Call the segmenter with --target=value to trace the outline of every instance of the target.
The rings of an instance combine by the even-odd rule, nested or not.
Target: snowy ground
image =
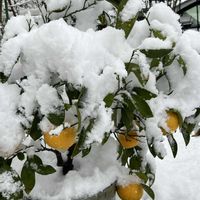
[[[157,167],[156,180],[154,184],[154,190],[156,194],[156,200],[200,200],[200,190],[199,192],[200,185],[200,172],[199,168],[200,164],[200,137],[192,137],[190,144],[186,148],[181,136],[177,132],[176,137],[178,142],[179,148],[178,154],[175,160],[173,157],[168,147],[168,154],[164,160],[157,160]]]
[[[168,155],[163,160],[157,159],[156,162],[157,167],[156,174],[156,179],[154,184],[153,189],[155,193],[155,200],[200,200],[200,169],[199,171],[200,163],[200,137],[192,137],[189,145],[186,148],[184,142],[180,133],[176,133],[175,135],[179,146],[179,150],[176,158],[174,159],[171,153],[170,148],[167,148]],[[143,200],[152,200],[149,198],[144,196]],[[117,196],[116,200],[120,199]],[[166,142],[166,146],[169,147]]]

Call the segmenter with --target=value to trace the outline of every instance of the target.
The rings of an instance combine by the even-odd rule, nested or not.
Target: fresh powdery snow
[[[33,198],[44,200],[67,200],[96,194],[117,180],[121,183],[128,179],[128,170],[120,166],[117,160],[117,141],[112,138],[103,146],[97,144],[102,142],[105,133],[113,129],[112,108],[106,108],[103,98],[108,94],[117,91],[118,87],[117,75],[121,78],[127,76],[124,63],[129,62],[133,49],[137,52],[138,49],[171,49],[176,42],[174,53],[182,56],[187,66],[187,72],[185,76],[175,60],[168,68],[167,75],[173,89],[171,95],[165,95],[165,82],[159,82],[156,86],[156,79],[157,71],[150,70],[149,60],[141,52],[133,56],[133,60],[138,62],[145,77],[149,78],[146,84],[145,88],[159,96],[148,101],[154,116],[145,121],[146,131],[148,140],[154,139],[156,150],[163,156],[168,155],[163,161],[157,160],[157,177],[154,187],[156,195],[156,200],[175,200],[179,199],[186,200],[200,200],[198,188],[199,176],[198,153],[199,151],[198,138],[193,138],[186,152],[179,136],[180,146],[177,158],[173,160],[161,132],[159,126],[166,127],[166,109],[175,108],[182,114],[183,118],[193,114],[200,101],[200,80],[198,63],[200,63],[200,47],[199,43],[200,33],[193,31],[187,31],[182,34],[181,27],[178,21],[179,16],[163,3],[154,5],[148,13],[149,21],[144,20],[136,23],[127,40],[123,31],[108,27],[100,31],[94,31],[95,21],[89,14],[101,14],[105,7],[108,11],[111,4],[100,1],[95,9],[88,9],[86,17],[82,19],[83,13],[77,14],[77,26],[73,27],[67,24],[63,19],[55,20],[45,24],[35,23],[33,18],[28,15],[24,17],[20,16],[11,18],[5,28],[5,33],[1,44],[0,65],[0,71],[9,76],[8,83],[0,83],[0,156],[7,157],[17,150],[25,135],[20,124],[29,126],[33,119],[33,113],[39,108],[44,117],[40,125],[41,131],[48,131],[52,128],[50,123],[46,118],[49,113],[53,112],[64,102],[68,102],[68,98],[63,93],[64,88],[61,87],[61,95],[51,85],[63,80],[73,84],[77,88],[87,88],[87,93],[84,99],[84,107],[80,110],[82,118],[92,117],[97,119],[93,128],[88,135],[85,145],[92,144],[93,146],[90,154],[82,159],[80,155],[74,158],[75,169],[63,176],[60,168],[56,166],[56,156],[51,152],[37,153],[46,164],[51,164],[57,169],[56,173],[46,176],[36,175],[36,184],[31,194]],[[138,0],[130,0],[122,13],[122,19],[126,20],[132,18],[135,13],[142,8],[143,4]],[[49,12],[65,7],[69,1],[62,0],[57,3],[52,0],[46,0]],[[161,32],[166,39],[165,41],[157,38],[149,38],[150,33],[149,26]],[[12,167],[20,173],[23,162],[15,159]],[[129,78],[133,78],[132,87],[141,85],[133,73]],[[0,191],[4,190],[2,183],[6,175],[9,179],[9,174],[1,174],[0,181]],[[84,1],[73,1],[72,8],[77,9]],[[66,113],[70,115],[76,107],[72,107]],[[67,122],[74,124],[74,115]],[[28,19],[31,23],[31,28],[25,24]],[[7,179],[6,190],[12,180]],[[137,177],[131,176],[132,181],[138,181]],[[151,159],[150,155],[143,156],[147,159]],[[159,64],[158,69],[162,70],[163,66]],[[23,94],[20,95],[20,88],[23,88]],[[82,23],[88,18],[86,26]],[[30,154],[35,150],[30,148]],[[21,115],[15,114],[17,110]],[[130,11],[134,6],[134,12]],[[148,200],[147,196],[142,200]],[[147,148],[143,153],[147,153]]]

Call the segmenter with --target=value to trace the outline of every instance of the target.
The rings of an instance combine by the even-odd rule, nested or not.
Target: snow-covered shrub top
[[[53,0],[38,1],[27,14],[11,18],[4,29],[4,33],[1,43],[0,66],[0,120],[0,156],[4,158],[2,162],[6,166],[11,165],[6,161],[18,157],[19,160],[26,160],[22,170],[21,177],[26,193],[30,193],[34,186],[35,182],[27,182],[25,172],[30,173],[34,178],[36,173],[44,175],[55,172],[49,165],[53,165],[58,171],[48,179],[58,184],[50,191],[44,185],[37,174],[39,181],[32,192],[33,197],[44,199],[70,199],[95,194],[117,180],[121,184],[133,181],[146,183],[151,187],[154,170],[150,164],[147,154],[149,149],[153,156],[164,157],[166,153],[163,143],[164,138],[160,126],[169,132],[166,122],[167,115],[166,111],[173,110],[180,118],[180,128],[187,145],[189,141],[189,135],[198,122],[200,96],[199,77],[200,70],[196,63],[200,63],[199,48],[195,38],[200,38],[199,33],[188,31],[182,33],[181,26],[178,21],[179,16],[163,3],[154,5],[145,16],[143,12],[143,20],[137,20],[144,5],[140,0],[119,1],[65,0],[59,1]],[[77,128],[77,141],[73,153],[75,170],[70,172],[64,177],[59,175],[59,169],[56,165],[55,156],[44,157],[45,151],[56,152],[44,145],[43,132],[57,132],[62,126],[73,126]],[[117,138],[117,133],[128,132],[133,129],[137,131],[139,145],[130,151],[123,148],[112,137]],[[176,142],[171,133],[167,136],[175,157],[177,151]],[[139,171],[145,176],[144,180],[138,180],[134,174]],[[0,195],[5,193],[0,180]],[[86,157],[80,158],[81,151],[83,156],[90,154]],[[44,166],[42,160],[50,164]],[[58,151],[56,155],[65,156]],[[117,161],[117,154],[122,159]],[[129,169],[133,176],[128,176]],[[28,154],[24,159],[23,153]],[[5,171],[0,177],[6,175]],[[41,159],[36,155],[40,155]]]

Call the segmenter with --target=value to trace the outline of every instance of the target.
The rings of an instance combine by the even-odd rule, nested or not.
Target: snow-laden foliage
[[[16,180],[23,183],[24,188],[20,185],[19,191],[24,190],[24,195],[40,199],[57,200],[82,198],[96,194],[112,184],[126,185],[131,182],[142,183],[145,190],[153,199],[153,192],[150,187],[153,183],[155,171],[153,162],[148,159],[149,151],[155,157],[163,158],[166,154],[163,141],[168,140],[175,157],[177,153],[177,144],[166,121],[170,112],[177,116],[179,126],[186,144],[188,144],[191,132],[198,129],[200,93],[198,74],[200,70],[196,65],[200,61],[199,48],[196,42],[200,36],[194,30],[182,33],[178,15],[163,3],[155,4],[147,13],[143,13],[143,2],[139,0],[106,1],[90,0],[64,0],[60,1],[52,0],[41,1],[37,0],[23,4],[19,11],[20,15],[11,18],[6,24],[1,42],[0,67],[0,120],[0,154],[3,165],[0,176],[5,177],[11,166],[21,175]],[[65,136],[62,131],[70,127],[76,128],[76,143],[65,151],[60,152],[58,148],[51,148],[52,141],[48,141],[47,137],[52,138],[63,134],[61,143],[54,142],[54,145],[63,145]],[[127,136],[132,131],[136,132],[136,145],[128,149],[124,147],[120,139],[119,135]],[[0,186],[0,193],[5,199],[4,190]],[[9,184],[13,183],[13,192],[17,183],[10,180]],[[54,185],[49,190],[49,184]]]

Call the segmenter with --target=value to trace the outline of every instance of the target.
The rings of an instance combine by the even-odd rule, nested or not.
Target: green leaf
[[[57,171],[51,166],[49,165],[44,165],[40,157],[36,155],[32,156],[34,157],[27,158],[27,167],[28,165],[30,169],[31,167],[31,169],[39,174],[44,175],[52,174],[53,173]]]
[[[133,103],[138,111],[143,117],[148,118],[153,117],[153,114],[149,106],[140,96],[133,94],[132,95]]]
[[[184,75],[186,75],[187,71],[187,67],[185,62],[181,56],[179,56],[178,60],[177,60],[179,64],[183,71]]]
[[[82,157],[88,156],[87,155],[90,153],[91,149],[91,145],[90,147],[82,150]]]
[[[121,157],[121,162],[123,166],[125,166],[130,156],[131,157],[132,156],[134,152],[133,151],[132,149],[123,149],[123,151]]]
[[[0,72],[0,81],[1,83],[5,83],[8,79],[9,77],[4,75],[4,73],[2,72]]]
[[[151,198],[152,199],[154,200],[155,199],[155,195],[152,189],[148,186],[144,184],[142,184],[142,186],[145,191]]]
[[[56,126],[57,126],[61,125],[64,121],[65,116],[65,112],[63,109],[59,114],[55,113],[49,113],[47,117],[50,122]]]
[[[156,58],[153,58],[150,64],[150,68],[158,67],[160,62],[160,59]]]
[[[52,166],[48,165],[39,165],[37,169],[36,170],[37,173],[43,175],[48,175],[56,172],[56,171]]]
[[[129,75],[130,72],[133,72],[142,86],[143,86],[145,85],[147,81],[142,73],[138,64],[132,63],[125,63],[126,69]]]
[[[118,29],[123,29],[125,33],[125,37],[126,39],[129,35],[137,19],[137,16],[134,17],[128,21],[122,22],[124,21],[118,20],[116,27]]]
[[[168,134],[166,135],[171,148],[174,158],[176,157],[178,149],[178,147],[177,143],[172,134]]]
[[[135,172],[136,175],[142,180],[146,183],[148,181],[148,177],[146,173],[139,172]]]
[[[166,38],[167,37],[163,35],[161,31],[157,30],[152,30],[153,34],[155,38],[160,38],[158,39],[165,40]]]
[[[23,159],[24,161],[25,155],[24,157],[24,153],[20,152],[18,153],[17,154],[17,158],[22,161]]]
[[[108,107],[111,107],[112,104],[115,96],[114,95],[113,93],[109,93],[103,100],[104,101],[106,105],[104,106]]]
[[[78,141],[75,146],[72,154],[72,157],[74,157],[81,152],[83,146],[86,138],[87,137],[87,133],[90,132],[94,125],[95,121],[94,117],[93,119],[92,117],[89,122],[89,124],[86,129],[85,127],[82,128],[80,134],[79,132],[79,137]]]
[[[111,134],[106,132],[104,135],[104,137],[101,144],[104,145],[108,140],[110,136],[110,135]]]
[[[190,137],[191,133],[194,129],[195,128],[195,124],[187,122],[185,119],[184,121],[181,128],[181,132],[184,139],[185,145],[187,146],[188,145],[190,141]]]
[[[76,105],[76,109],[78,121],[78,125],[77,132],[80,130],[81,126],[82,119],[80,111],[77,104]]]
[[[138,87],[134,87],[133,90],[135,92],[141,97],[146,100],[150,100],[151,98],[155,98],[157,95],[143,88]]]
[[[40,121],[41,121],[41,117],[39,115],[37,111],[34,115],[34,117],[31,128],[28,130],[28,134],[32,137],[33,140],[37,140],[38,139],[42,136],[42,132],[38,125],[39,125]]]
[[[162,58],[162,60],[163,66],[166,67],[172,64],[176,57],[175,55],[171,56],[168,54],[166,55]]]
[[[110,3],[115,7],[117,8],[119,5],[121,0],[105,0]]]
[[[151,49],[145,50],[147,49],[141,49],[140,51],[146,55],[147,57],[152,58],[159,58],[163,57],[171,52],[173,49]]]
[[[25,190],[27,194],[29,194],[35,185],[35,172],[29,165],[27,160],[24,164],[24,165],[21,172],[21,179],[25,187]]]
[[[120,3],[118,8],[118,12],[121,12],[128,1],[129,0],[119,0]]]
[[[72,106],[72,105],[65,103],[64,105],[65,111],[68,111]]]
[[[139,170],[141,166],[141,162],[142,162],[141,158],[137,157],[138,156],[134,156],[130,158],[130,168],[134,170]]]

